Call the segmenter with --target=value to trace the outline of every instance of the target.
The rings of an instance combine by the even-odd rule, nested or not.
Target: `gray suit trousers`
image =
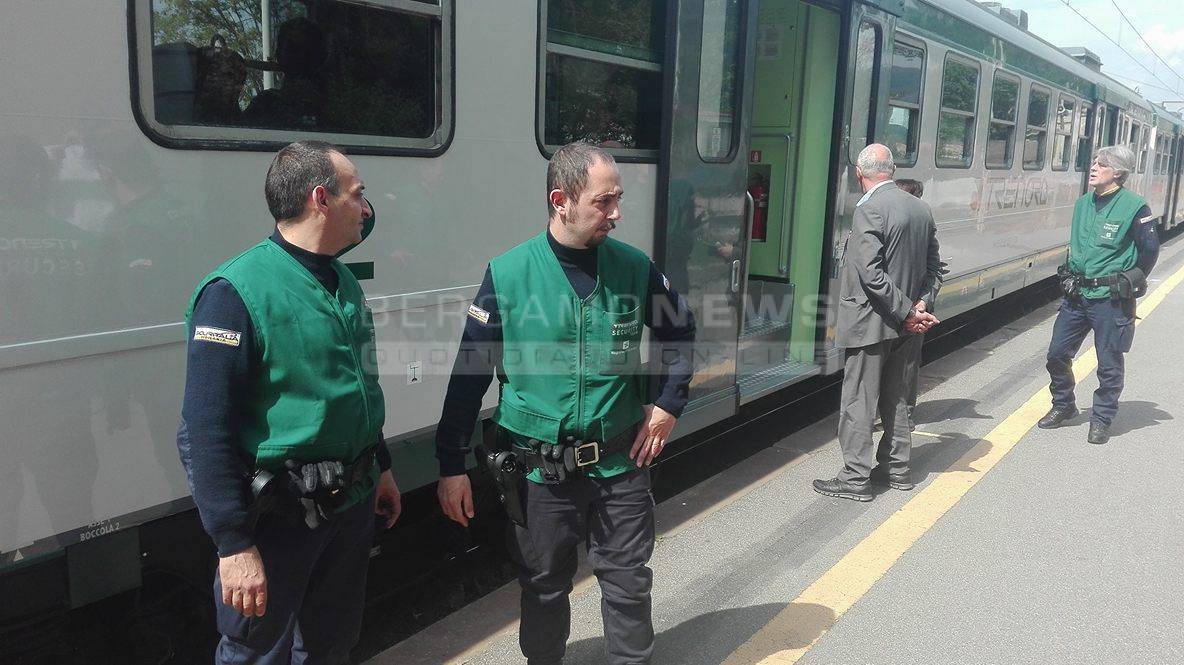
[[[916,373],[919,355],[914,348],[922,343],[922,336],[907,334],[900,337],[861,347],[846,349],[838,430],[838,436],[845,464],[837,478],[846,482],[865,483],[877,463],[887,463],[889,472],[901,473],[909,470],[911,442],[908,413],[908,401],[911,379]],[[878,412],[884,428],[878,447],[873,444],[873,425]]]

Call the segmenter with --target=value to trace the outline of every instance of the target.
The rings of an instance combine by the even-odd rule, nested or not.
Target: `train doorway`
[[[842,20],[837,12],[797,0],[764,0],[760,3],[752,46],[754,63],[752,103],[749,107],[748,194],[753,205],[738,361],[742,402],[755,398],[801,375],[815,371],[815,343],[820,271],[826,214],[828,175],[832,150],[835,94]]]

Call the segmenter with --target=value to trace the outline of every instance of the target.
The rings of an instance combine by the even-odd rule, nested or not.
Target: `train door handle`
[[[737,259],[732,262],[731,277],[731,291],[734,293],[738,293],[740,289],[741,260]]]

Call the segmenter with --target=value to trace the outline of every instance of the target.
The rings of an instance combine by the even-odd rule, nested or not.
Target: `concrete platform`
[[[811,491],[811,479],[832,477],[841,464],[833,415],[658,506],[659,537],[654,558],[655,663],[686,665],[724,663],[971,663],[1184,662],[1184,518],[1181,511],[1184,451],[1184,365],[1179,360],[1184,337],[1184,287],[1176,287],[1138,327],[1112,441],[1103,447],[1086,444],[1087,415],[1058,430],[1028,429],[1048,403],[1043,360],[1057,306],[1047,306],[923,368],[913,459],[917,491],[883,490],[871,504],[826,498]],[[448,662],[493,664],[525,662],[517,648],[517,586],[512,583],[368,661],[374,665]],[[573,621],[567,664],[603,663],[599,591],[586,577],[573,594]],[[1184,242],[1165,245],[1152,290],[1183,269]],[[1079,406],[1088,406],[1096,381],[1091,371],[1077,386]]]

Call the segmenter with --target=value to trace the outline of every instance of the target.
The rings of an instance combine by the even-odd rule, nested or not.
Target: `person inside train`
[[[324,30],[315,22],[302,16],[283,22],[278,29],[274,59],[283,75],[277,87],[259,92],[247,107],[243,118],[250,124],[267,127],[300,128],[318,129],[326,98],[320,84],[320,77],[328,52]]]
[[[1124,353],[1131,349],[1135,330],[1136,298],[1146,291],[1146,280],[1158,259],[1159,243],[1156,227],[1158,220],[1142,197],[1124,186],[1137,164],[1135,153],[1127,145],[1099,148],[1089,170],[1089,186],[1094,190],[1079,197],[1074,207],[1067,264],[1059,272],[1065,295],[1056,319],[1046,358],[1053,405],[1037,426],[1053,430],[1078,415],[1074,392],[1073,359],[1088,332],[1093,331],[1099,386],[1094,392],[1087,441],[1093,444],[1107,444],[1124,382]]]

